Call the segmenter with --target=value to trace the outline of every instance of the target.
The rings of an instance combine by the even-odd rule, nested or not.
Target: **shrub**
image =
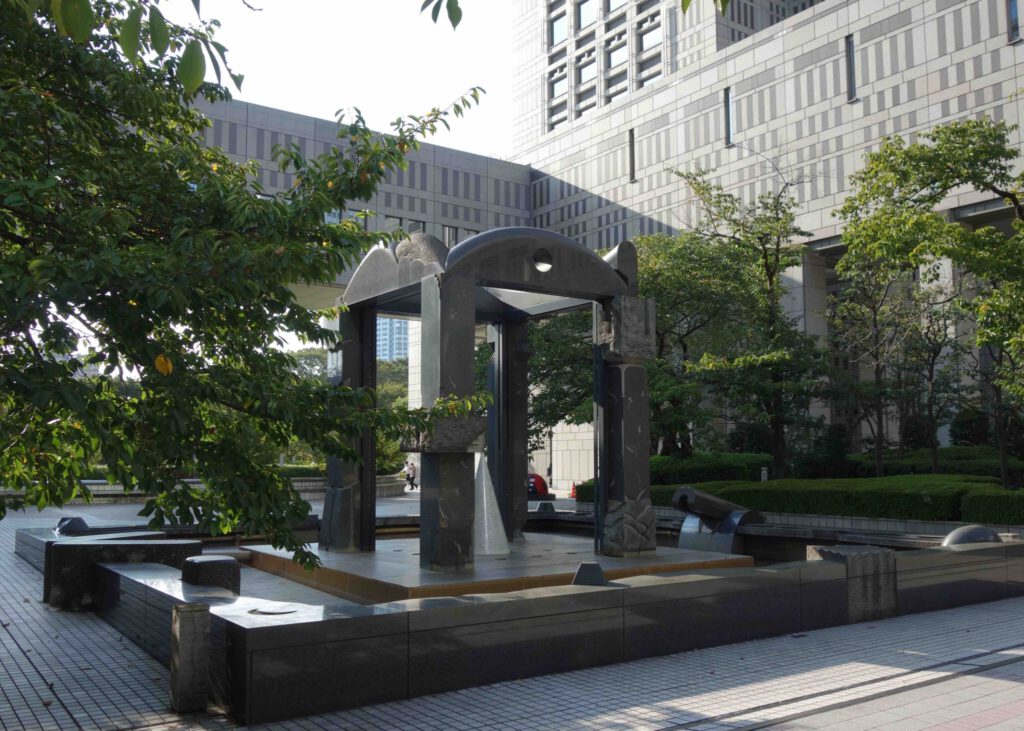
[[[967,522],[976,523],[1001,524],[1019,525],[1024,524],[1024,491],[1013,491],[1000,488],[976,489],[969,492],[963,497],[961,507],[962,519]]]
[[[691,485],[696,488],[751,509],[769,512],[925,520],[960,520],[962,497],[977,490],[1014,494],[996,487],[996,481],[990,477],[951,475],[917,475],[876,478],[806,480],[792,479],[771,481],[766,483],[739,481],[717,481]],[[656,485],[651,488],[652,505],[671,506],[671,498],[679,485]],[[593,501],[593,481],[577,487],[577,498],[581,501]]]
[[[735,428],[727,435],[727,442],[729,450],[736,453],[759,453],[770,452],[772,443],[772,431],[767,425],[755,422],[747,424],[743,423],[736,424]]]
[[[960,446],[981,446],[992,445],[992,430],[988,416],[979,410],[972,407],[967,407],[957,412],[951,424],[950,430],[951,438],[954,444]]]
[[[294,479],[297,478],[317,478],[326,476],[326,471],[324,467],[315,465],[282,465],[277,468],[279,473],[283,476]]]
[[[659,484],[704,482],[714,480],[760,480],[761,467],[771,465],[771,456],[767,454],[753,453],[721,453],[717,454],[695,454],[686,458],[663,456],[654,456],[650,457],[651,484]]]
[[[958,446],[939,449],[939,470],[942,474],[1000,476],[1000,465],[997,450],[989,447],[977,447]],[[927,474],[931,472],[930,457],[927,450],[915,450],[906,453],[898,459],[893,452],[887,453],[884,464],[886,475],[902,475]],[[855,474],[859,477],[869,477],[874,476],[873,456],[868,453],[850,457],[855,466]],[[1009,461],[1010,484],[1020,484],[1024,479],[1024,461],[1012,457]]]

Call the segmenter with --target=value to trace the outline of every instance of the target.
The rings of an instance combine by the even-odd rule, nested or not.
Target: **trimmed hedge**
[[[941,474],[1001,476],[998,452],[994,448],[954,446],[939,449],[939,466]],[[886,454],[884,464],[886,475],[930,474],[931,470],[930,456],[927,449],[909,451],[898,459],[892,451]],[[853,466],[852,476],[863,477],[874,477],[874,455],[865,453],[852,456],[848,460]],[[1024,461],[1011,457],[1008,461],[1010,483],[1016,485],[1024,484]]]
[[[1024,525],[1024,491],[1011,491],[999,488],[972,490],[963,497],[961,504],[962,519],[966,522],[975,523],[1017,525]]]
[[[791,479],[766,482],[722,481],[699,483],[692,486],[749,508],[767,512],[903,519],[960,521],[964,497],[979,490],[984,493],[1004,496],[1016,494],[997,487],[994,478],[979,476],[941,475],[916,475],[875,478],[806,480]],[[651,489],[652,504],[662,506],[671,506],[671,498],[679,485],[654,485]],[[577,500],[593,501],[593,485],[591,481],[577,487]],[[984,521],[1006,523],[1006,519]],[[1024,500],[1019,504],[1024,509]]]
[[[652,456],[650,460],[651,484],[661,484],[705,482],[715,480],[759,480],[762,467],[771,465],[772,459],[770,455],[758,453],[709,453],[695,454],[686,458],[663,456]]]

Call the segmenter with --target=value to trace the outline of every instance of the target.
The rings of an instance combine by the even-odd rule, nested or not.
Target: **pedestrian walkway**
[[[744,643],[569,673],[527,679],[263,726],[272,729],[692,729],[696,730],[789,729],[872,729],[956,731],[970,729],[1024,729],[1024,598]],[[20,729],[221,729],[235,726],[225,716],[209,713],[179,716],[168,709],[168,672],[96,616],[49,610],[41,601],[41,575],[12,554],[15,528],[53,526],[61,512],[49,509],[43,514],[10,514],[0,524],[0,729]],[[92,526],[123,522],[123,510],[108,521],[95,505],[87,511]],[[344,673],[344,658],[339,656],[338,673]]]

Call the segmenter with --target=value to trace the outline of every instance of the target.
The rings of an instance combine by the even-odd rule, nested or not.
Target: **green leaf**
[[[457,0],[447,0],[446,6],[447,14],[453,28],[457,28],[462,18],[462,11]]]
[[[434,2],[434,0],[424,0],[421,7],[421,12],[422,12]]]
[[[67,35],[67,31],[62,14],[62,0],[51,0],[51,12],[54,18],[55,24],[60,35]]]
[[[61,13],[67,32],[76,43],[83,44],[90,39],[96,21],[90,0],[62,0],[61,7]]]
[[[431,15],[432,21],[436,23],[438,19],[440,13],[441,7],[441,0],[437,0],[433,8]]]
[[[152,48],[156,52],[158,56],[163,56],[167,51],[169,44],[169,29],[159,9],[154,6],[150,10],[150,36]]]
[[[201,4],[200,0],[192,0],[197,16],[201,17],[200,4]]]
[[[140,42],[142,7],[137,5],[129,13],[122,25],[119,40],[120,45],[125,56],[130,63],[134,63],[137,59]]]
[[[177,70],[177,75],[183,86],[187,95],[192,95],[201,85],[205,77],[206,63],[201,44],[198,40],[191,40],[186,47]]]

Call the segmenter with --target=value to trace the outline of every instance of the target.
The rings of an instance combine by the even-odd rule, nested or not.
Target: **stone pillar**
[[[502,323],[488,329],[496,348],[489,375],[489,385],[495,400],[488,412],[488,465],[494,482],[496,495],[507,537],[510,542],[520,539],[527,518],[528,500],[526,485],[528,470],[528,400],[529,396],[528,369],[529,354],[528,321]]]
[[[453,419],[440,422],[422,444],[421,470],[420,567],[442,571],[455,571],[472,566],[475,499],[474,450],[481,451],[484,419]],[[449,277],[442,274],[425,277],[421,282],[421,390],[423,407],[430,408],[437,399],[448,396],[467,397],[474,393],[474,351],[475,289],[471,280],[459,276]]]
[[[376,508],[375,436],[372,430],[366,430],[352,445],[362,458],[360,462],[350,462],[330,457],[327,462],[328,486],[326,491],[319,542],[321,548],[354,551],[373,551],[375,546]],[[371,308],[358,308],[340,314],[339,325],[342,341],[339,353],[340,372],[331,376],[331,384],[357,388],[374,388],[376,384],[376,312]]]
[[[209,689],[209,649],[210,619],[209,606],[204,604],[181,604],[172,606],[171,652],[170,668],[171,690],[171,705],[176,712],[205,711]]]
[[[825,560],[845,564],[847,573],[848,607],[848,622],[853,623],[876,620],[896,616],[897,610],[895,550],[872,546],[841,545],[837,546],[809,546],[807,550],[808,560]]]
[[[654,357],[654,300],[621,295],[595,311],[595,341],[599,346],[597,409],[598,417],[595,427],[595,437],[598,454],[598,479],[597,512],[600,523],[598,552],[604,555],[631,556],[656,549],[656,519],[650,500],[650,474],[649,399],[645,361]]]

